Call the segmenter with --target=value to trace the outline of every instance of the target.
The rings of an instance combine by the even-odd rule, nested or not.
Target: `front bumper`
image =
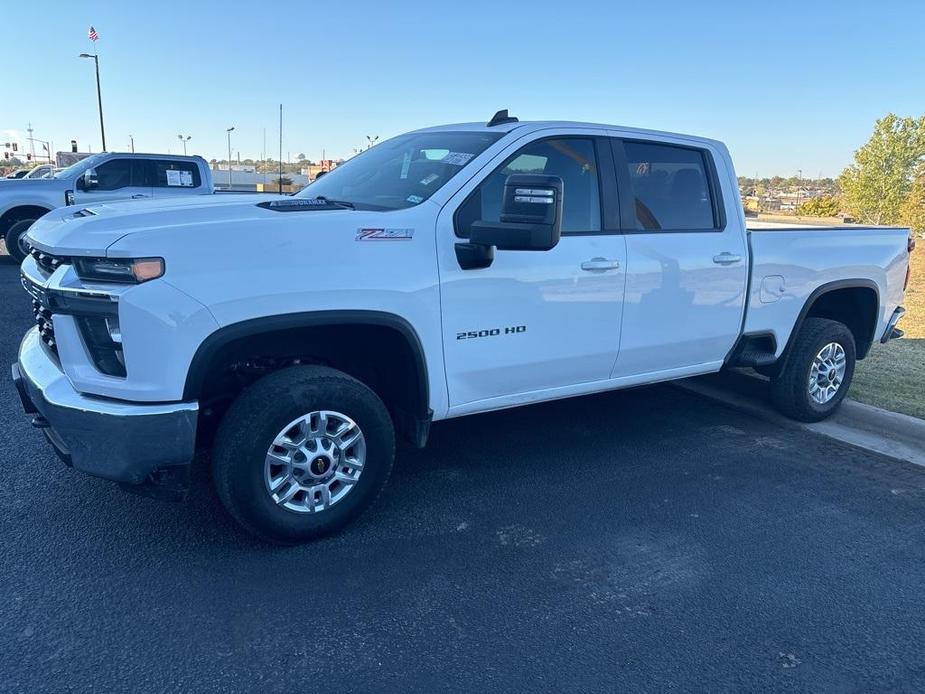
[[[92,475],[128,484],[142,484],[158,469],[190,464],[194,454],[198,411],[198,403],[141,404],[85,395],[75,390],[59,366],[41,343],[37,328],[32,328],[23,339],[16,364],[12,368],[13,377],[27,414],[33,417],[33,423],[43,429],[49,441],[63,459],[77,469]]]

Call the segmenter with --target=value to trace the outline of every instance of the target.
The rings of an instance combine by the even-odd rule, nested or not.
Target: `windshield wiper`
[[[330,205],[340,207],[344,209],[348,209],[355,210],[356,208],[354,204],[348,201],[343,201],[330,199],[322,195],[318,195],[313,199],[321,201]]]

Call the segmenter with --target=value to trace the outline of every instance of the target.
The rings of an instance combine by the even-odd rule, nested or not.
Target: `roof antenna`
[[[508,123],[520,122],[517,117],[508,116],[508,109],[504,109],[496,112],[489,122],[487,123],[487,127],[491,127]]]

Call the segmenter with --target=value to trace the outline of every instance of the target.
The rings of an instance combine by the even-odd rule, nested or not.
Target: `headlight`
[[[136,259],[106,258],[81,258],[74,261],[76,272],[81,279],[89,281],[129,283],[140,283],[161,277],[165,270],[165,264],[163,258],[140,258]]]

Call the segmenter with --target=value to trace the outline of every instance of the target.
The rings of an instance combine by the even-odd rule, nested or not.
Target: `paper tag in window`
[[[436,174],[431,174],[420,180],[421,185],[429,185],[435,181],[440,177]]]
[[[404,180],[407,179],[411,161],[411,156],[410,152],[406,152],[404,156],[400,175],[400,179]]]
[[[474,154],[461,152],[449,152],[440,162],[458,166],[462,166],[469,162],[473,158]]]
[[[407,202],[414,204],[418,204],[424,200],[425,199],[421,196],[415,195],[410,195],[406,198]]]
[[[193,186],[192,172],[185,170],[166,170],[167,182],[168,186],[190,187]]]

